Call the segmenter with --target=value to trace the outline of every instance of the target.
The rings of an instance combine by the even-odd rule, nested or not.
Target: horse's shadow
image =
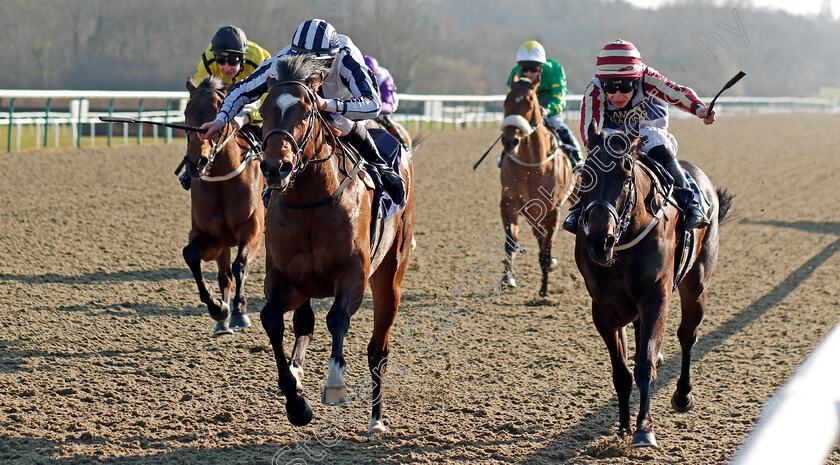
[[[63,275],[52,273],[47,273],[39,275],[21,275],[0,273],[0,280],[15,281],[31,285],[48,283],[63,284],[92,284],[114,282],[143,281],[157,281],[167,279],[184,279],[186,270],[182,268],[162,268],[158,269],[130,271],[108,272],[100,271],[75,275]]]

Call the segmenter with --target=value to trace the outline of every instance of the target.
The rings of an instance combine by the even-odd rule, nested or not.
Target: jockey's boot
[[[695,199],[693,192],[686,177],[673,152],[664,145],[651,148],[648,152],[648,155],[663,166],[674,179],[675,185],[675,196],[684,212],[684,229],[687,231],[707,226],[709,222],[703,214],[701,207]]]
[[[562,144],[562,148],[569,158],[573,166],[573,169],[578,169],[582,167],[583,163],[583,159],[579,145],[572,135],[570,131],[564,128],[556,128],[556,134]]]
[[[405,195],[405,191],[404,182],[398,173],[393,170],[384,160],[375,144],[373,139],[365,128],[363,124],[356,123],[354,130],[350,131],[346,137],[350,143],[354,145],[366,162],[375,168],[381,176],[384,190],[387,192],[395,203],[400,204],[404,201]]]
[[[188,170],[184,169],[179,176],[179,180],[184,190],[190,190],[191,184],[191,178],[188,173]]]
[[[562,224],[562,228],[567,231],[576,235],[578,222],[582,207],[580,200],[578,200],[571,208],[568,215]]]

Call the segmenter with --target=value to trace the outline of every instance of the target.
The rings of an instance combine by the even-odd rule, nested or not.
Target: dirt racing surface
[[[679,373],[678,296],[674,296],[652,409],[659,448],[630,449],[616,437],[618,412],[607,352],[590,319],[589,299],[573,259],[573,236],[559,231],[554,250],[560,266],[551,274],[548,299],[538,299],[539,273],[534,236],[523,226],[522,245],[528,252],[517,261],[517,290],[498,292],[500,249],[492,247],[500,229],[497,147],[475,172],[471,167],[499,134],[493,129],[430,133],[415,154],[417,243],[403,287],[403,301],[392,335],[391,366],[386,376],[384,412],[388,432],[367,437],[369,377],[365,350],[373,328],[370,295],[353,319],[345,348],[352,401],[343,407],[325,407],[319,403],[331,342],[324,320],[331,300],[316,301],[316,336],[308,352],[304,386],[316,417],[308,427],[294,428],[287,421],[271,349],[259,323],[264,273],[264,250],[245,286],[254,326],[229,337],[211,338],[214,323],[208,315],[181,255],[189,229],[189,197],[171,173],[183,155],[183,145],[30,151],[0,154],[0,464],[216,464],[357,463],[714,464],[728,462],[748,436],[764,405],[840,316],[840,193],[840,132],[840,116],[797,114],[722,117],[710,128],[695,119],[672,121],[682,157],[702,167],[713,181],[735,193],[735,221],[722,228],[720,260],[692,364],[696,408],[685,415],[672,412],[669,401]],[[215,263],[204,264],[205,275],[215,288]],[[630,408],[635,422],[639,392],[634,390]],[[840,449],[833,450],[827,462],[840,465]]]

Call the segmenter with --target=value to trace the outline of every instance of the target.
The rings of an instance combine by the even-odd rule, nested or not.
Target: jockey
[[[195,74],[193,80],[197,85],[208,75],[221,79],[224,84],[229,85],[239,81],[251,74],[259,65],[271,56],[267,51],[252,41],[248,41],[243,31],[235,26],[224,26],[217,31],[206,51],[202,55]],[[261,124],[262,120],[257,105],[243,109],[233,120],[234,127],[238,129],[243,127],[255,135],[255,140],[260,141],[259,128],[254,125]],[[183,188],[189,191],[191,180],[186,170],[178,177]]]
[[[540,83],[537,89],[537,95],[545,120],[546,126],[557,136],[574,167],[579,167],[582,163],[580,147],[569,128],[563,121],[562,114],[566,106],[565,97],[567,93],[565,72],[563,67],[552,59],[547,59],[543,46],[538,41],[528,41],[521,46],[516,55],[517,64],[512,70],[507,82],[509,91],[514,73],[534,81],[539,75]],[[500,168],[504,155],[504,151],[498,162]]]
[[[372,138],[365,127],[365,122],[379,115],[381,102],[373,74],[364,63],[363,55],[348,37],[337,33],[332,25],[322,19],[311,19],[300,24],[292,37],[292,42],[275,56],[267,60],[248,77],[236,83],[227,96],[215,120],[201,125],[208,131],[200,136],[204,139],[214,139],[220,130],[248,103],[255,101],[268,90],[267,80],[274,70],[277,59],[285,55],[311,54],[314,59],[330,60],[332,70],[325,76],[319,91],[315,96],[317,108],[323,112],[330,124],[340,131],[341,136],[358,150],[362,157],[382,175],[384,188],[396,203],[403,203],[405,190],[401,176],[392,169],[381,156]]]
[[[365,63],[374,74],[376,78],[378,88],[380,93],[382,106],[379,116],[375,120],[400,142],[407,151],[408,149],[407,144],[403,137],[394,125],[389,115],[395,112],[398,105],[397,88],[390,73],[387,68],[380,66],[375,58],[366,54],[364,57]]]
[[[687,179],[676,158],[677,142],[673,135],[668,132],[668,102],[696,116],[709,125],[714,123],[716,117],[691,89],[670,81],[655,70],[642,62],[641,55],[632,43],[619,39],[606,45],[598,54],[595,76],[585,90],[581,112],[581,135],[586,145],[592,135],[621,131],[628,132],[632,124],[639,123],[639,135],[647,138],[642,148],[648,156],[662,165],[674,179],[676,196],[684,213],[684,227],[686,231],[707,226],[708,222],[693,195]],[[565,230],[575,233],[582,205],[578,202],[571,210],[563,225]]]

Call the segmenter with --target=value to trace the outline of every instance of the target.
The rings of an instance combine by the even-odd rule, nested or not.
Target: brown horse
[[[211,317],[218,322],[213,335],[230,334],[234,330],[252,325],[246,313],[247,300],[243,295],[243,286],[251,266],[261,247],[263,238],[265,209],[260,196],[265,185],[256,156],[243,135],[228,126],[218,141],[201,140],[196,133],[187,133],[188,142],[185,163],[191,179],[191,208],[192,226],[189,236],[189,243],[183,250],[184,259],[192,272],[198,288],[201,301],[206,304]],[[190,77],[186,84],[191,96],[185,111],[186,125],[197,126],[214,119],[229,89],[216,78],[207,76],[197,87]],[[221,299],[214,298],[202,274],[201,260],[217,260]],[[238,247],[236,258],[231,266],[230,247]]]
[[[609,350],[614,384],[619,399],[619,436],[630,434],[630,395],[633,385],[633,374],[640,393],[640,406],[631,446],[656,445],[650,408],[651,391],[657,376],[657,366],[678,265],[674,257],[685,239],[679,212],[650,171],[639,160],[640,140],[617,132],[607,137],[593,136],[579,186],[584,207],[576,235],[575,259],[592,300],[593,321]],[[710,204],[710,226],[694,232],[693,244],[696,257],[678,287],[681,299],[682,315],[678,333],[682,351],[682,369],[671,403],[676,412],[686,412],[693,407],[692,385],[689,373],[691,352],[697,337],[697,328],[704,317],[708,287],[717,263],[720,224],[730,210],[732,197],[723,189],[716,190],[706,175],[694,165],[682,160],[682,165],[691,175]],[[636,331],[635,369],[632,376],[626,358],[627,344],[625,326],[632,322]]]
[[[515,288],[513,265],[518,249],[519,232],[518,219],[520,214],[526,217],[539,244],[539,261],[542,272],[542,279],[539,295],[547,296],[548,276],[554,261],[551,255],[551,250],[559,220],[558,207],[572,195],[574,183],[571,163],[562,153],[557,143],[543,122],[543,117],[536,93],[540,80],[531,81],[514,75],[509,92],[504,103],[505,117],[501,126],[503,146],[505,154],[500,173],[502,190],[500,208],[506,239],[505,250],[506,254],[502,285]]]
[[[265,283],[266,304],[261,313],[262,324],[273,346],[279,377],[278,386],[286,398],[287,417],[293,425],[305,425],[311,421],[313,411],[301,393],[304,356],[314,330],[314,316],[310,303],[311,298],[336,297],[325,319],[332,338],[332,349],[322,402],[329,405],[342,404],[348,399],[343,374],[346,367],[343,348],[351,317],[360,307],[369,279],[373,296],[374,328],[368,347],[368,362],[373,382],[370,433],[385,431],[381,410],[381,381],[387,362],[390,329],[395,320],[401,297],[400,285],[408,266],[414,225],[413,198],[413,172],[410,157],[403,157],[399,169],[407,183],[406,207],[385,225],[380,244],[375,254],[371,253],[370,228],[373,194],[358,175],[360,163],[339,147],[331,129],[316,108],[314,95],[330,65],[301,55],[281,58],[276,65],[277,80],[268,79],[269,91],[261,110],[264,117],[264,160],[261,165],[271,193],[266,222],[267,273]],[[283,344],[284,313],[294,310],[294,329],[296,340],[291,359],[287,361]]]

